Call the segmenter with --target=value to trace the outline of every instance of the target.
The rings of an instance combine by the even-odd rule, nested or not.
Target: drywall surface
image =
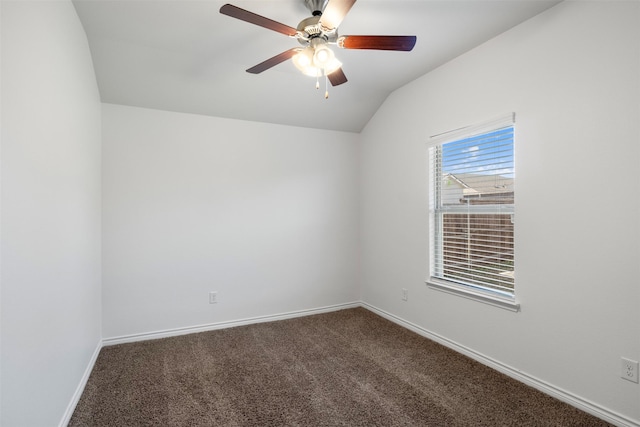
[[[358,147],[356,134],[298,128],[103,104],[103,337],[107,338],[196,326],[315,308],[358,300],[358,190]],[[218,303],[210,304],[208,293],[216,291]]]
[[[2,416],[0,424],[4,426],[54,426],[60,423],[101,338],[100,245],[100,101],[87,40],[72,3],[65,1],[3,1],[0,6],[2,10],[2,159],[1,167],[2,241],[2,311],[1,326],[2,348]]]
[[[620,357],[640,360],[640,222],[640,181],[637,174],[640,154],[640,2],[564,2],[433,71],[391,95],[362,133],[362,190],[361,218],[363,301],[531,377],[593,404],[624,420],[640,423],[640,385],[620,379]],[[522,311],[515,313],[427,288],[425,281],[429,273],[428,249],[427,148],[429,136],[501,116],[509,112],[516,112],[516,295]],[[401,288],[408,288],[408,302],[401,301]]]

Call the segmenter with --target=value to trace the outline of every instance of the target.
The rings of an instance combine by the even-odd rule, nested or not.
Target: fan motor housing
[[[322,27],[319,23],[321,15],[315,15],[317,16],[312,16],[301,21],[296,28],[299,32],[299,36],[298,39],[299,43],[306,46],[314,39],[320,38],[327,42],[335,42],[338,37],[337,31],[328,32],[324,31]]]
[[[305,38],[309,39],[322,36],[322,30],[319,24],[320,15],[316,15],[305,19],[300,22],[297,27],[297,30],[301,32]]]

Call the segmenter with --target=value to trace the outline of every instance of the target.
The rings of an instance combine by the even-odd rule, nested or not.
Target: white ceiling
[[[355,132],[360,131],[392,91],[527,19],[556,4],[560,0],[358,0],[340,26],[340,35],[417,35],[417,43],[412,52],[347,50],[335,49],[349,82],[329,89],[330,99],[324,100],[324,90],[315,91],[315,79],[303,75],[288,61],[258,75],[248,74],[245,70],[283,51],[299,45],[297,41],[281,34],[220,14],[219,9],[226,1],[196,0],[74,0],[75,7],[87,33],[102,102],[287,125]],[[234,5],[293,27],[310,15],[302,0],[230,0]]]

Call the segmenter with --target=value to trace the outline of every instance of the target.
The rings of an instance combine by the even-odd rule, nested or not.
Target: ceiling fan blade
[[[332,86],[337,86],[341,84],[345,83],[348,81],[342,69],[343,68],[338,68],[338,69],[330,74],[327,75],[328,78]]]
[[[292,48],[262,62],[246,70],[249,73],[258,74],[279,64],[293,57],[301,48]]]
[[[406,51],[411,51],[415,45],[417,38],[416,36],[379,36],[375,35],[371,36],[357,36],[343,36],[338,38],[337,43],[338,47],[346,49],[364,49],[383,50]]]
[[[330,31],[336,29],[340,24],[355,2],[357,0],[330,0],[322,13],[319,23],[323,28]]]
[[[254,13],[229,4],[225,4],[220,9],[220,13],[250,23],[290,36],[295,36],[298,31],[294,28],[270,19]]]

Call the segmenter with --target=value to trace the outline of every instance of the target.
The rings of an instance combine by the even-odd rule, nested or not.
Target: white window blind
[[[439,135],[431,139],[436,143],[429,148],[430,187],[431,279],[469,288],[475,292],[485,292],[513,298],[515,283],[514,252],[515,192],[514,139],[513,114],[501,119]]]

